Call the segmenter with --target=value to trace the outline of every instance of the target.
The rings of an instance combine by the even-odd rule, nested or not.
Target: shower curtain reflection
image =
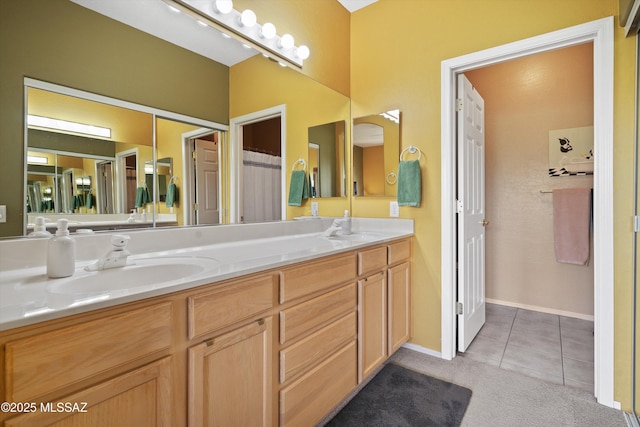
[[[253,151],[243,150],[243,198],[244,212],[243,219],[245,223],[256,222],[274,221],[281,219],[281,157]]]

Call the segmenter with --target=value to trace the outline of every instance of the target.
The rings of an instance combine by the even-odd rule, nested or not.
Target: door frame
[[[614,293],[613,225],[613,111],[614,17],[608,17],[564,29],[442,61],[441,68],[441,300],[441,358],[451,361],[456,355],[456,317],[455,313],[456,289],[456,120],[455,112],[456,92],[456,75],[474,69],[538,53],[589,42],[593,42],[594,50],[594,150],[598,153],[595,157],[594,192],[594,349],[594,394],[598,402],[609,407],[620,407],[614,400]]]
[[[286,182],[286,104],[276,106],[230,119],[229,132],[230,148],[229,146],[230,160],[230,194],[229,217],[230,223],[240,223],[243,196],[242,191],[242,149],[243,145],[242,134],[242,127],[254,123],[277,117],[280,117],[281,123],[281,195],[281,220],[286,220],[286,203],[287,199]]]
[[[220,207],[219,220],[219,224],[223,224],[223,217],[224,211],[222,203],[222,180],[221,153],[223,146],[222,135],[225,130],[215,129],[202,127],[195,130],[181,134],[182,142],[182,170],[183,184],[185,191],[181,194],[183,210],[183,225],[195,225],[194,198],[193,193],[195,189],[195,176],[193,162],[193,158],[194,148],[192,142],[196,139],[216,133],[219,133],[218,148],[218,163],[219,167],[218,172],[219,177],[218,184],[218,206]]]

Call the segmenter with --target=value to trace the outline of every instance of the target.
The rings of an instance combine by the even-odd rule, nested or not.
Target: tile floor
[[[486,308],[486,322],[463,356],[496,366],[548,381],[593,392],[594,384],[593,374],[594,364],[593,322],[584,320],[487,303]]]

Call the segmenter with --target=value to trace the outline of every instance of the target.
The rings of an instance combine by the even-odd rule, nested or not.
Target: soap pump
[[[48,237],[52,237],[51,233],[46,230],[45,223],[45,218],[43,217],[36,217],[34,231],[30,233],[29,233],[27,237],[31,238]]]
[[[344,215],[342,221],[342,234],[348,235],[351,234],[351,219],[349,216],[349,212],[348,210],[344,210]]]
[[[57,230],[55,236],[49,239],[47,255],[47,275],[51,278],[59,278],[73,276],[75,269],[75,240],[69,236],[68,223],[68,219],[59,219],[57,222]]]

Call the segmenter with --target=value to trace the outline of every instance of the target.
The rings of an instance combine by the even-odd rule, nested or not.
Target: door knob
[[[480,224],[484,225],[482,226],[487,226],[489,224],[489,220],[485,219],[484,218],[481,222],[480,220]]]

